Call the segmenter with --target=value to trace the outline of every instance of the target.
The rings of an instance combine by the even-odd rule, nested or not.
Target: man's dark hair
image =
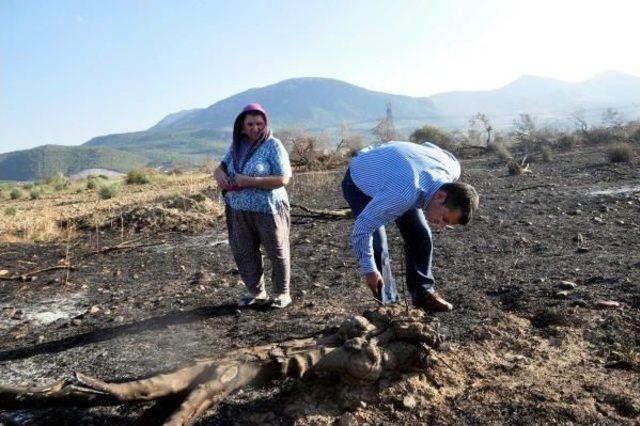
[[[460,182],[456,182],[452,183],[445,183],[440,189],[446,192],[447,196],[443,204],[450,210],[459,210],[461,213],[460,224],[465,225],[470,221],[479,205],[479,197],[477,192],[474,187],[468,184]]]

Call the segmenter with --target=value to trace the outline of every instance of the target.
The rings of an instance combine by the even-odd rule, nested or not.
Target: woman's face
[[[249,142],[255,142],[259,137],[266,124],[264,119],[261,114],[247,114],[244,119],[243,126],[243,131],[244,135],[248,138]]]

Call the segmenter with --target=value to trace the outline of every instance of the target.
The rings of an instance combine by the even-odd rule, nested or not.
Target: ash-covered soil
[[[640,420],[640,163],[610,164],[598,149],[560,154],[550,162],[532,164],[533,174],[511,177],[502,161],[489,157],[463,160],[463,178],[477,187],[481,195],[481,212],[469,226],[435,231],[435,272],[439,291],[456,306],[453,312],[436,315],[447,340],[432,368],[370,385],[343,384],[328,378],[276,384],[271,390],[245,390],[206,413],[199,425],[248,424],[540,424],[637,424]],[[319,218],[294,208],[292,212],[293,306],[283,311],[239,310],[234,305],[244,291],[229,251],[223,222],[198,233],[142,227],[138,222],[96,234],[86,231],[70,243],[43,245],[0,244],[0,270],[9,270],[4,278],[59,264],[66,259],[75,269],[47,271],[28,281],[0,279],[0,384],[47,384],[78,370],[108,380],[126,380],[175,367],[194,358],[214,355],[236,348],[306,336],[336,325],[347,316],[372,308],[375,304],[363,286],[347,241],[353,220]],[[32,410],[0,413],[0,424],[131,424],[149,404],[101,408]],[[343,171],[296,175],[289,189],[292,202],[318,209],[345,208],[339,187]],[[401,276],[402,243],[397,230],[389,226],[393,268]],[[114,246],[132,238],[134,248],[91,254],[92,249]]]

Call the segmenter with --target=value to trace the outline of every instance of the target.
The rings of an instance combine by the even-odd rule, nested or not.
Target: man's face
[[[452,210],[445,206],[446,194],[443,196],[437,194],[428,204],[425,213],[427,220],[432,227],[443,227],[447,225],[459,225],[462,213],[459,209]]]

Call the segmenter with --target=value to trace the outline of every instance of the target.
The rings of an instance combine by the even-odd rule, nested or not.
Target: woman
[[[248,295],[239,300],[241,306],[264,303],[269,301],[264,282],[262,257],[259,249],[262,244],[272,264],[272,283],[275,296],[270,304],[275,308],[284,308],[292,302],[289,291],[290,273],[290,252],[289,235],[290,221],[288,196],[285,188],[292,174],[288,155],[281,142],[272,136],[268,124],[267,114],[261,105],[253,103],[245,107],[235,120],[232,143],[221,163],[214,172],[214,177],[225,194],[226,214],[230,246],[240,274],[248,290]]]

